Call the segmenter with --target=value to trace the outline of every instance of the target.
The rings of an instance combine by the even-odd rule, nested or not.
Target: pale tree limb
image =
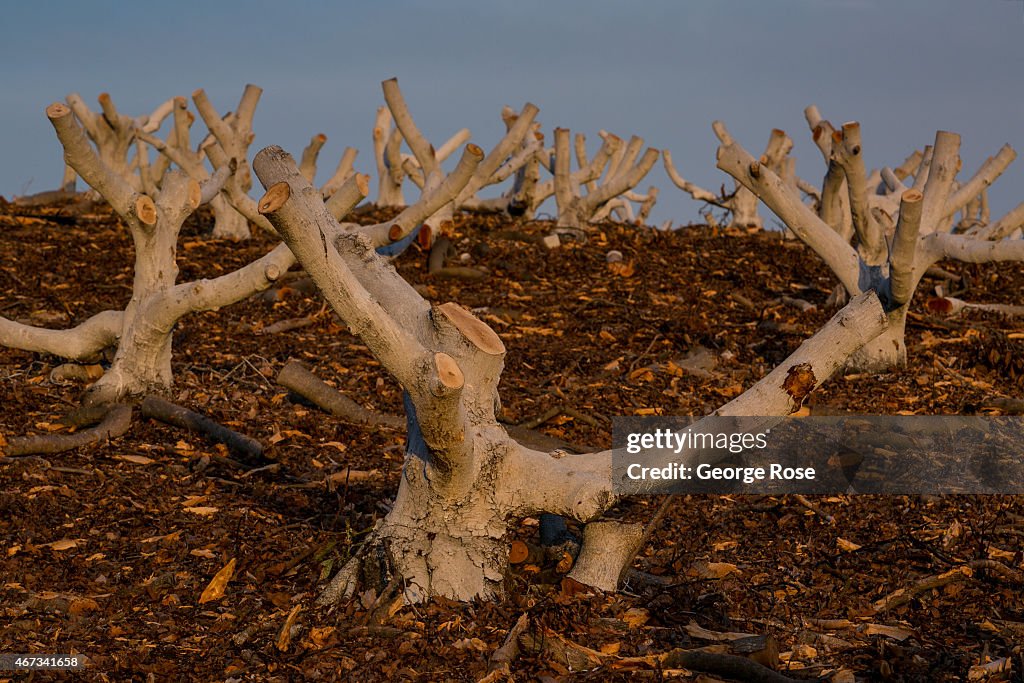
[[[1023,201],[998,220],[986,226],[977,229],[967,233],[976,238],[982,240],[998,240],[1007,237],[1017,230],[1024,227],[1024,203]]]
[[[182,169],[190,178],[200,183],[205,183],[212,177],[204,162],[208,152],[214,147],[210,144],[199,145],[195,151],[191,150],[189,128],[195,119],[187,109],[187,100],[183,97],[176,97],[172,99],[174,125],[166,142],[141,130],[137,133],[138,137],[160,152],[162,158]],[[226,198],[216,194],[204,198],[203,203],[210,203],[213,210],[215,222],[212,233],[215,238],[223,238],[235,240],[246,239],[249,235],[248,220],[230,205]],[[238,167],[237,163],[226,167],[214,165],[214,176],[219,172],[233,174]],[[162,168],[159,172],[160,183],[166,170]]]
[[[920,228],[923,194],[917,190],[908,190],[903,192],[900,212],[893,239],[890,258],[893,265],[893,271],[890,275],[890,296],[893,303],[901,307],[909,302],[916,287],[913,272]]]
[[[800,205],[798,195],[726,136],[719,150],[719,167],[754,191],[794,232],[823,259],[849,292],[877,290],[891,320],[887,332],[863,347],[850,361],[850,368],[871,372],[882,371],[906,363],[905,327],[908,304],[926,270],[944,257],[969,262],[1024,260],[1024,241],[1010,240],[995,242],[976,239],[973,235],[950,235],[952,214],[946,210],[997,176],[1013,157],[1012,150],[1005,146],[1002,157],[986,163],[955,202],[955,176],[960,167],[959,135],[939,130],[934,143],[922,152],[913,185],[908,191],[896,173],[884,168],[878,176],[891,192],[883,198],[890,204],[876,203],[872,208],[875,228],[858,218],[858,232],[877,229],[882,233],[894,233],[887,258],[879,262],[863,242],[857,252],[839,236],[824,229],[826,224]],[[827,121],[816,119],[816,112],[809,113],[808,121],[818,120],[813,132],[824,153],[842,169],[851,203],[857,215],[868,203],[874,181],[861,183],[859,169],[847,159],[850,149],[835,150],[835,146],[853,144],[860,150],[859,125],[846,123],[842,132],[832,131]],[[901,198],[896,222],[891,216],[898,191]],[[826,176],[823,205],[831,179]]]
[[[812,138],[822,155],[827,166],[827,170],[822,185],[818,207],[818,216],[838,233],[848,243],[854,234],[854,228],[845,174],[833,154],[834,138],[842,133],[838,133],[829,121],[823,119],[816,106],[810,105],[805,110],[805,116],[812,132]]]
[[[76,327],[63,330],[46,329],[22,324],[0,316],[0,346],[41,353],[46,353],[73,360],[84,361],[94,360],[102,351],[115,345],[121,332],[123,312],[108,310],[94,315]]]
[[[100,113],[92,111],[77,93],[67,95],[66,104],[71,108],[95,146],[99,157],[113,173],[121,176],[130,183],[135,184],[129,167],[128,155],[134,143],[136,131],[141,129],[146,132],[155,131],[166,116],[171,112],[171,101],[163,102],[151,115],[134,118],[120,114],[108,93],[101,93],[98,98],[101,109]]]
[[[845,365],[849,358],[888,327],[889,321],[875,292],[869,292],[855,298],[781,364],[737,398],[713,412],[709,419],[725,417],[750,418],[764,418],[757,421],[759,428],[770,427],[782,418],[799,410],[808,395]],[[588,550],[586,532],[593,524],[587,524],[581,557],[568,576],[580,582],[606,591],[613,590],[628,567],[617,561],[633,562],[643,531],[635,525],[603,521],[595,535],[595,545]],[[685,462],[686,454],[670,455],[671,462]],[[610,450],[589,457],[611,457]],[[656,467],[670,463],[653,460],[649,465]],[[699,432],[702,426],[700,421],[690,428]]]
[[[465,148],[458,165],[449,175],[431,191],[426,191],[418,202],[405,209],[392,221],[356,228],[357,232],[367,235],[375,246],[384,246],[401,240],[411,234],[414,229],[455,199],[472,177],[477,165],[484,159],[483,151],[471,142]]]
[[[674,184],[697,200],[725,209],[731,213],[729,228],[758,229],[763,228],[763,222],[757,210],[758,199],[752,192],[741,184],[734,181],[734,188],[732,194],[726,194],[724,189],[717,195],[686,180],[679,174],[668,151],[663,151],[665,169]],[[773,170],[777,175],[785,177],[787,183],[799,188],[799,183],[795,173],[795,168],[788,156],[793,146],[793,141],[781,129],[773,129],[764,152],[760,158],[760,163]],[[714,122],[712,128],[723,145],[732,140],[726,129],[718,122]]]
[[[919,166],[923,157],[922,151],[915,149],[902,163],[893,170],[896,176],[899,180],[904,181],[913,175]]]
[[[369,187],[369,177],[364,174],[354,173],[332,193],[324,203],[328,210],[336,220],[340,220],[356,207],[358,203],[368,195]]]
[[[398,86],[397,78],[387,79],[382,84],[385,100],[397,127],[401,132],[407,144],[412,151],[429,182],[430,176],[434,175],[438,167],[437,159],[434,150],[420,132],[409,111],[404,98]]]
[[[515,443],[496,421],[497,389],[506,350],[500,338],[486,325],[454,303],[432,307],[378,254],[364,235],[347,231],[331,217],[318,193],[299,172],[292,158],[273,146],[256,155],[254,169],[268,190],[259,203],[332,307],[407,391],[408,451],[396,502],[360,551],[333,580],[321,598],[328,601],[351,594],[357,584],[382,570],[394,572],[405,584],[405,599],[416,602],[437,594],[462,600],[499,594],[507,562],[506,536],[522,516],[548,512],[590,523],[618,500],[611,486],[611,452],[577,456],[535,451]],[[887,323],[876,298],[871,294],[857,300],[793,359],[817,372],[812,387],[841,365],[841,356]],[[772,405],[788,415],[796,399],[794,385],[772,373],[761,382],[779,383],[773,393],[765,389],[757,405]],[[816,347],[826,358],[808,358]],[[613,550],[622,559],[630,553]],[[773,398],[784,391],[785,401]]]
[[[635,135],[626,146],[612,151],[607,172],[593,191],[582,194],[580,190],[586,188],[588,182],[594,178],[593,173],[605,165],[603,150],[609,150],[613,147],[604,145],[595,157],[595,161],[599,160],[600,166],[594,164],[585,176],[577,180],[571,172],[570,133],[567,129],[559,128],[555,130],[554,181],[554,191],[558,213],[558,226],[563,227],[580,228],[584,223],[596,220],[604,205],[639,184],[657,161],[660,151],[649,147],[637,161],[639,150],[643,148],[643,139]]]
[[[454,181],[461,182],[462,165],[445,178],[439,163],[469,138],[469,131],[465,129],[459,131],[435,151],[417,127],[398,85],[397,79],[391,79],[382,83],[387,108],[398,129],[384,143],[380,167],[386,167],[390,174],[389,184],[400,190],[403,177],[408,176],[421,190],[420,208],[427,205],[422,200],[429,197],[432,205],[437,198],[449,195]],[[411,226],[403,224],[400,239],[422,224],[427,244],[434,234],[444,234],[449,231],[455,210],[477,204],[475,196],[482,188],[504,180],[530,160],[529,154],[514,154],[531,129],[538,110],[535,105],[527,103],[519,113],[507,118],[507,133],[475,166],[473,172],[455,194],[425,215],[417,217],[416,224]],[[413,158],[400,159],[399,146],[404,139],[413,153]]]
[[[859,280],[860,268],[858,255],[842,236],[807,207],[791,189],[769,169],[764,168],[762,164],[736,143],[727,134],[717,153],[717,166],[748,188],[776,214],[799,238],[810,246],[823,259],[847,290],[855,295],[861,292]],[[717,122],[723,132],[725,125]]]
[[[226,188],[226,194],[237,211],[260,227],[264,227],[265,221],[255,221],[239,206],[247,204],[248,193],[252,186],[251,171],[248,160],[248,149],[254,138],[252,123],[256,107],[263,89],[249,83],[244,89],[234,116],[220,117],[203,89],[198,89],[191,94],[195,106],[215,141],[204,142],[200,145],[215,168],[226,165],[227,161],[233,159],[237,166]],[[215,225],[215,236],[238,240],[249,238],[248,221],[243,221],[231,215],[220,224],[220,229]]]
[[[128,180],[111,169],[93,150],[81,127],[75,121],[71,109],[61,103],[53,103],[47,109],[47,115],[57,134],[64,149],[65,162],[74,168],[79,176],[106,199],[115,212],[123,216],[134,215],[137,200],[142,196],[131,185]]]
[[[923,151],[917,168],[913,175],[914,181],[911,187],[923,191],[924,187],[930,173],[931,162],[934,150],[932,145],[926,145]]]
[[[704,202],[720,208],[732,210],[729,204],[731,197],[717,195],[685,179],[678,173],[669,150],[663,150],[662,154],[663,162],[666,172],[674,184],[682,190],[692,196],[695,200]]]
[[[989,157],[970,180],[963,184],[948,197],[945,207],[945,218],[949,218],[958,211],[962,210],[971,201],[976,198],[1001,175],[1017,156],[1016,152],[1010,145],[1005,144],[994,157]]]
[[[401,174],[396,181],[392,173],[392,167],[396,162],[398,148],[401,144],[401,134],[398,130],[392,132],[393,118],[387,106],[380,106],[377,111],[373,132],[373,143],[379,187],[376,205],[380,207],[406,206],[402,193]],[[393,140],[397,140],[397,144],[393,144]],[[401,173],[400,167],[397,172]]]
[[[613,134],[604,134],[602,145],[594,156],[586,166],[568,174],[568,187],[579,186],[586,187],[602,175],[606,166],[614,156],[621,154],[624,143],[619,137]],[[554,177],[542,183],[536,182],[529,193],[523,193],[528,203],[534,208],[547,199],[556,194]],[[540,149],[535,156],[538,167],[543,166],[555,177],[555,149],[550,150]]]
[[[321,192],[325,198],[329,198],[351,177],[355,174],[354,167],[354,162],[358,153],[357,149],[350,147],[346,147],[335,171],[331,178],[322,186]]]
[[[77,354],[113,337],[118,341],[110,369],[87,391],[84,402],[89,405],[117,402],[126,396],[167,388],[171,382],[171,330],[179,318],[191,311],[220,307],[244,297],[266,286],[291,265],[293,256],[282,246],[254,264],[210,281],[174,285],[179,271],[176,262],[177,237],[183,222],[203,201],[215,197],[233,174],[223,167],[200,183],[177,170],[167,172],[153,197],[135,192],[128,181],[112,172],[93,150],[67,106],[57,103],[47,108],[47,114],[64,148],[67,161],[81,177],[104,196],[128,227],[135,246],[135,259],[132,296],[123,312],[95,318],[86,328],[90,335],[67,335],[78,347],[63,349]],[[116,332],[110,329],[117,318],[121,322]],[[184,118],[179,114],[179,136]]]
[[[921,220],[922,232],[948,232],[946,209],[956,176],[961,167],[961,160],[958,152],[960,144],[960,135],[945,131],[937,132],[930,160],[927,179],[921,189],[924,195]]]
[[[311,183],[314,182],[317,168],[317,159],[322,148],[327,140],[327,136],[322,133],[312,136],[310,143],[303,150],[299,167],[301,172]]]
[[[859,241],[859,252],[867,265],[877,265],[885,261],[886,255],[886,243],[880,227],[868,208],[868,183],[862,154],[860,126],[857,122],[844,123],[838,135],[834,136],[832,147],[832,157],[845,176],[853,227]]]

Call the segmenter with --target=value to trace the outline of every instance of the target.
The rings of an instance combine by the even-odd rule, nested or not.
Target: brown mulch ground
[[[795,678],[812,679],[846,670],[865,680],[965,680],[971,666],[1006,657],[1014,664],[1008,680],[1024,680],[1023,505],[1014,497],[830,497],[813,499],[833,523],[790,498],[679,497],[636,563],[640,570],[669,578],[670,585],[605,596],[573,594],[550,565],[514,571],[506,600],[462,605],[443,601],[399,609],[381,623],[367,620],[369,596],[330,613],[312,605],[317,592],[387,507],[402,468],[403,433],[351,427],[291,399],[272,379],[289,358],[297,358],[367,407],[400,414],[401,390],[314,293],[293,284],[228,308],[184,319],[175,337],[175,387],[168,398],[260,440],[266,447],[267,463],[242,463],[187,432],[139,418],[125,438],[59,456],[0,459],[0,652],[84,652],[95,665],[86,678],[97,680],[477,680],[521,613],[530,613],[530,633],[583,646],[588,671],[574,672],[542,651],[524,651],[512,666],[519,680],[617,680],[671,677],[624,659],[711,645],[698,628],[772,636]],[[458,301],[493,326],[509,348],[502,384],[503,419],[514,424],[566,405],[589,419],[555,416],[542,427],[547,434],[577,444],[608,447],[611,416],[655,409],[665,414],[705,414],[759,379],[829,318],[823,304],[834,282],[812,253],[773,234],[719,236],[699,227],[668,234],[608,224],[586,242],[547,252],[533,240],[550,225],[505,225],[496,217],[463,217],[452,264],[486,269],[487,277],[473,280],[431,278],[422,254],[405,254],[398,267],[432,302]],[[908,328],[909,368],[881,376],[834,379],[812,397],[812,411],[979,414],[992,398],[1020,396],[1024,373],[1024,323],[978,312],[950,319],[926,313],[925,299],[938,280],[924,281]],[[0,206],[0,315],[54,328],[74,325],[102,309],[123,307],[131,289],[131,240],[101,206],[84,215],[59,208],[23,210]],[[51,383],[55,358],[0,348],[0,433],[9,436],[50,431],[81,395],[82,386]],[[219,275],[266,252],[273,244],[263,237],[241,245],[204,238],[207,219],[187,224],[180,245],[181,280]],[[942,265],[963,276],[970,301],[1019,303],[1024,277],[1019,265]],[[874,617],[868,608],[881,596],[980,559],[993,559],[1016,571],[1016,578],[980,570]],[[703,347],[717,362],[708,378],[674,370],[672,362]],[[233,559],[236,567],[223,599],[199,603],[204,588]],[[378,474],[346,484],[325,485],[325,476],[347,469]],[[306,317],[313,323],[284,333],[262,333],[275,322]],[[659,499],[633,501],[627,515],[651,515]],[[805,314],[780,302],[782,296],[801,298],[819,307]],[[610,269],[604,255],[613,248],[625,254],[623,263]],[[519,536],[535,536],[537,520],[525,520]]]

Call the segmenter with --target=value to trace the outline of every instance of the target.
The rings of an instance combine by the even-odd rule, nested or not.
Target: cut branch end
[[[46,112],[48,118],[52,121],[62,118],[72,113],[69,107],[56,101],[47,107]]]
[[[448,320],[471,344],[481,351],[489,355],[497,356],[505,353],[505,347],[499,336],[488,326],[458,304],[453,302],[448,302],[437,308]]]
[[[151,198],[146,195],[141,195],[136,199],[135,206],[135,214],[142,223],[149,226],[155,225],[157,221],[157,210],[155,204]]]
[[[291,193],[290,187],[287,182],[282,181],[271,186],[260,200],[258,204],[258,209],[259,213],[264,215],[275,212],[279,209],[287,202],[290,197]]]
[[[434,355],[434,361],[438,379],[441,385],[446,388],[452,390],[462,389],[464,382],[464,376],[462,370],[454,359],[446,353],[439,352]]]

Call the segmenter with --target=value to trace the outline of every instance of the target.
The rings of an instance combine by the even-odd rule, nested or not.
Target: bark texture
[[[436,595],[463,600],[498,595],[503,589],[510,531],[521,517],[552,513],[586,523],[594,521],[618,499],[611,486],[611,452],[575,455],[534,451],[514,441],[496,420],[497,390],[506,350],[501,340],[488,326],[453,302],[434,306],[423,299],[375,249],[368,235],[339,225],[317,191],[300,172],[293,158],[278,147],[268,147],[257,155],[252,165],[267,191],[258,208],[270,220],[336,312],[405,388],[408,438],[406,461],[395,503],[364,546],[327,587],[321,599],[327,604],[351,595],[360,583],[386,585],[399,578],[408,601],[420,601]],[[797,353],[795,363],[815,362],[818,381],[824,381],[855,350],[888,324],[875,295],[866,295],[850,304],[856,325],[842,315]],[[587,533],[581,553],[580,575],[601,587],[614,587],[638,537],[635,526],[619,532],[605,522]],[[746,408],[784,415],[793,410],[794,399],[783,377],[773,372],[758,385],[756,397]],[[615,553],[601,558],[605,538],[615,538]]]
[[[98,155],[68,106],[55,102],[46,112],[64,149],[66,162],[79,176],[105,198],[130,231],[135,250],[134,275],[131,298],[123,311],[104,311],[70,330],[44,330],[0,318],[0,343],[12,347],[54,354],[77,360],[90,360],[106,350],[114,349],[112,365],[86,392],[84,404],[104,404],[170,387],[172,381],[171,358],[171,336],[176,323],[189,312],[215,309],[233,303],[268,287],[290,267],[295,259],[284,244],[247,266],[214,279],[177,283],[176,253],[178,234],[185,219],[204,201],[217,196],[229,176],[228,169],[220,170],[201,184],[175,169],[164,173],[160,188],[151,196],[136,190],[126,178],[114,172]]]
[[[958,236],[952,233],[954,215],[1002,173],[1016,154],[1005,145],[996,156],[988,160],[969,181],[958,188],[955,179],[960,167],[958,134],[937,131],[934,144],[907,159],[898,172],[887,169],[869,177],[863,166],[860,127],[855,121],[835,128],[811,106],[806,112],[815,140],[829,164],[821,192],[820,210],[816,213],[802,203],[798,191],[735,142],[720,123],[715,124],[722,142],[718,152],[718,166],[759,197],[792,231],[824,260],[848,293],[853,295],[876,290],[890,318],[887,331],[866,345],[850,358],[850,370],[879,373],[906,364],[905,328],[908,305],[924,273],[939,260],[948,258],[978,263],[1021,259],[1024,254],[1024,241],[1000,239],[1005,229]],[[915,160],[917,165],[912,186],[908,189],[904,183]],[[850,230],[846,230],[847,208]]]

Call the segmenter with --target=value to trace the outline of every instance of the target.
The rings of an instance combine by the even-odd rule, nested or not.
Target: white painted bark
[[[971,233],[972,236],[982,240],[997,240],[1005,238],[1024,226],[1024,203],[1023,201],[1002,217],[989,225],[978,228]]]
[[[955,229],[960,232],[966,232],[988,225],[990,216],[989,212],[987,188],[984,188],[979,195],[969,200],[961,210],[961,218],[956,224]]]
[[[95,360],[104,350],[115,346],[121,333],[123,313],[119,311],[104,311],[93,316],[74,328],[61,330],[46,329],[24,324],[0,317],[0,346],[55,355],[72,360],[83,361]]]
[[[805,116],[811,129],[813,140],[821,153],[827,166],[827,170],[822,185],[817,214],[824,222],[829,225],[848,243],[854,234],[854,227],[846,178],[842,168],[833,157],[834,138],[839,134],[828,121],[822,119],[820,114],[813,104],[805,109]]]
[[[191,149],[189,128],[194,118],[187,110],[187,100],[183,97],[177,97],[172,100],[174,125],[166,142],[144,131],[137,132],[138,137],[161,153],[161,157],[181,168],[190,178],[202,184],[212,177],[204,162],[211,145],[199,145],[195,150]],[[219,239],[242,240],[250,238],[249,221],[233,208],[227,198],[217,195],[208,200],[214,215],[214,225],[211,236]],[[153,171],[155,178],[158,174],[161,180],[155,184],[162,182],[165,171]],[[243,191],[240,185],[236,191]]]
[[[814,137],[831,164],[822,192],[822,205],[844,182],[860,244],[856,251],[838,234],[828,229],[828,224],[800,204],[798,194],[724,134],[718,154],[720,167],[758,195],[792,231],[823,259],[847,290],[855,294],[866,288],[879,290],[887,309],[890,323],[887,331],[859,350],[850,360],[850,369],[867,372],[879,372],[906,364],[904,332],[908,305],[926,269],[944,258],[973,262],[1024,260],[1024,240],[989,241],[970,235],[951,235],[952,216],[993,181],[1014,158],[1013,150],[1006,145],[997,156],[989,159],[968,183],[956,190],[955,177],[960,167],[959,136],[939,130],[933,145],[904,162],[904,168],[918,162],[912,189],[907,189],[897,173],[883,168],[878,177],[890,192],[880,196],[871,190],[878,183],[863,178],[859,131],[858,124],[845,124],[842,131],[834,131],[815,109],[808,108],[808,122],[814,122]],[[882,240],[880,246],[874,249],[872,239]],[[900,199],[898,211],[893,207],[898,195]],[[883,238],[891,232],[891,244]],[[885,259],[878,253],[885,248]]]
[[[352,595],[360,581],[386,583],[391,576],[401,579],[407,601],[421,601],[436,595],[462,600],[500,595],[507,566],[507,538],[522,517],[547,512],[590,523],[617,501],[611,487],[611,452],[575,456],[529,450],[512,440],[496,420],[497,392],[506,347],[489,327],[456,304],[430,305],[378,254],[365,234],[346,230],[337,223],[288,154],[272,146],[257,154],[253,168],[268,191],[258,204],[337,313],[406,390],[415,412],[409,416],[410,446],[394,506],[378,524],[360,552],[333,580],[320,599],[327,604]],[[856,300],[793,356],[796,362],[810,364],[819,383],[841,365],[843,358],[887,324],[876,297],[870,293]],[[607,523],[587,530],[579,572],[600,585],[613,587],[631,553],[619,542],[628,537],[635,550],[636,531],[606,534]],[[757,397],[744,409],[793,411],[794,398],[776,371],[757,384]],[[599,548],[592,539],[613,539],[615,547]],[[600,561],[602,551],[616,561]]]
[[[980,195],[1002,174],[1017,155],[1014,149],[1008,144],[1003,146],[995,156],[988,158],[971,179],[964,183],[947,199],[944,218],[949,219],[957,212],[962,210],[973,200],[978,199],[980,208]]]
[[[330,197],[350,178],[355,175],[354,164],[355,159],[358,153],[357,149],[350,147],[346,147],[335,171],[331,178],[322,186],[321,192],[325,199]]]
[[[401,132],[393,128],[393,117],[386,105],[378,108],[373,131],[373,142],[379,187],[376,205],[381,208],[402,207],[406,205],[402,192],[402,171],[399,151],[402,141]]]
[[[444,208],[452,203],[461,191],[472,178],[476,168],[484,158],[482,150],[471,142],[465,148],[462,156],[456,168],[431,190],[424,192],[419,201],[403,210],[394,220],[368,226],[360,226],[357,231],[367,236],[375,246],[383,246],[402,239],[407,236],[418,226],[423,225],[423,229],[431,232],[442,229],[443,225]]]
[[[233,117],[220,117],[203,89],[194,90],[192,97],[195,106],[215,141],[199,146],[205,153],[215,168],[225,165],[214,160],[219,156],[235,160],[237,168],[231,175],[226,187],[232,205],[240,202],[243,195],[247,195],[252,186],[251,172],[248,160],[248,150],[254,138],[252,124],[255,110],[263,89],[249,83],[244,89]],[[235,240],[242,240],[250,238],[249,221],[233,212],[222,201],[213,206],[223,212],[216,216],[213,237]]]
[[[77,93],[67,95],[66,103],[74,113],[95,146],[98,156],[111,171],[137,186],[138,180],[132,173],[129,161],[129,154],[134,143],[136,130],[151,132],[159,128],[161,123],[171,112],[172,102],[168,100],[156,108],[150,115],[135,118],[120,114],[108,93],[101,93],[98,98],[101,109],[100,113],[92,111]]]
[[[320,133],[312,137],[310,142],[304,149],[301,156],[300,167],[300,172],[312,183],[314,182],[317,168],[317,160],[320,152],[327,140],[327,135]]]
[[[722,142],[717,153],[717,167],[730,175],[759,198],[803,241],[823,259],[847,290],[855,295],[860,293],[859,277],[860,263],[857,253],[844,238],[805,205],[797,193],[734,141],[719,122]]]
[[[383,165],[391,172],[390,184],[400,187],[403,177],[408,176],[421,190],[421,197],[435,197],[442,184],[458,178],[460,174],[459,168],[445,179],[441,162],[469,139],[469,130],[460,130],[436,150],[419,131],[405,101],[396,79],[390,79],[381,83],[390,116],[394,120],[399,136],[392,135],[384,149]],[[506,116],[507,134],[475,166],[473,172],[456,194],[429,214],[418,218],[428,235],[444,234],[450,231],[455,211],[464,208],[475,208],[481,206],[475,195],[485,187],[504,181],[528,162],[532,151],[516,153],[532,129],[534,119],[538,111],[535,105],[527,103],[519,113]],[[399,145],[404,138],[414,156],[399,162],[399,148],[391,142],[396,139]],[[491,202],[495,207],[502,204],[501,200]]]
[[[201,184],[177,170],[166,173],[159,191],[152,197],[134,190],[128,180],[114,173],[98,156],[67,106],[56,102],[46,112],[65,151],[65,159],[81,178],[104,196],[128,228],[133,239],[135,256],[132,296],[123,312],[109,311],[97,315],[72,330],[42,330],[0,319],[0,343],[81,360],[117,345],[110,369],[85,393],[84,404],[106,403],[171,386],[171,333],[176,322],[190,311],[216,308],[239,300],[266,287],[292,264],[294,258],[283,245],[249,266],[215,279],[176,285],[178,270],[175,259],[177,238],[183,221],[204,201],[216,197],[230,174],[223,168]]]
[[[763,229],[763,222],[758,211],[758,197],[739,182],[735,182],[732,194],[715,194],[687,180],[679,173],[674,164],[670,153],[666,150],[662,153],[665,170],[674,184],[695,199],[724,209],[730,212],[730,221],[727,227],[745,229]],[[759,162],[771,169],[779,176],[792,177],[791,184],[799,188],[794,173],[788,173],[789,153],[792,149],[793,142],[781,129],[773,129]],[[723,133],[728,138],[727,132],[715,122],[713,126],[716,135],[724,144]]]
[[[854,231],[858,239],[858,249],[866,265],[879,265],[885,261],[887,248],[883,232],[869,209],[868,194],[869,185],[862,153],[860,126],[858,122],[848,122],[843,125],[837,136],[833,137],[832,158],[845,176],[850,209]]]
[[[659,150],[648,148],[641,157],[638,152],[643,148],[643,139],[635,136],[624,147],[608,140],[620,141],[613,136],[607,136],[604,143],[588,167],[579,169],[582,173],[578,176],[571,171],[570,131],[559,127],[555,132],[554,176],[553,187],[558,213],[557,223],[561,227],[581,228],[584,224],[606,217],[605,205],[638,185],[657,161],[660,154]],[[594,186],[593,190],[583,194],[589,183],[599,176],[606,163],[608,168],[603,177]]]

